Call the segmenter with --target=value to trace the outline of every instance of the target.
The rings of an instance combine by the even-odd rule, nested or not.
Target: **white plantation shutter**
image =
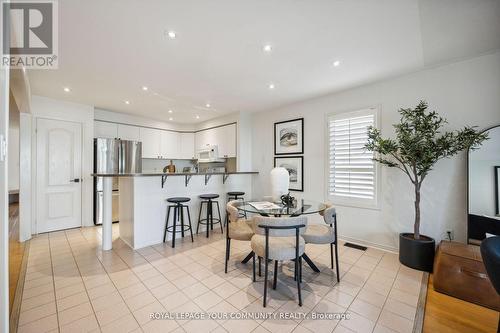
[[[328,121],[329,157],[328,165],[329,169],[329,184],[328,193],[332,201],[340,203],[364,203],[370,205],[376,205],[376,166],[373,160],[373,153],[364,148],[368,138],[367,131],[369,126],[376,126],[376,109],[369,109],[360,111],[330,116]]]

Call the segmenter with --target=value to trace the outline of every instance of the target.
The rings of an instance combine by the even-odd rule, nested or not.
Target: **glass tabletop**
[[[270,201],[262,200],[255,200],[242,201],[235,203],[235,206],[238,210],[258,214],[265,216],[295,216],[318,213],[326,209],[326,205],[323,203],[309,200],[297,199],[292,206],[286,206],[280,202],[274,203]]]

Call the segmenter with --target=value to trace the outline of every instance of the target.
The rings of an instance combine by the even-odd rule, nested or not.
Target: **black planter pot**
[[[413,233],[399,233],[399,261],[404,265],[421,271],[432,272],[435,252],[435,240],[427,236],[421,235],[419,240],[413,238]]]

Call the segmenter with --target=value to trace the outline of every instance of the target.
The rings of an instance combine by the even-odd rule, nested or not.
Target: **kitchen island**
[[[219,194],[219,203],[221,208],[222,220],[225,216],[226,193],[230,191],[245,191],[245,198],[251,198],[251,190],[252,176],[259,172],[214,172],[212,173],[143,173],[121,174],[93,174],[94,177],[103,177],[103,207],[102,244],[103,250],[110,250],[112,246],[112,220],[111,216],[112,188],[112,177],[118,177],[120,194],[119,205],[119,222],[120,238],[131,247],[135,249],[162,243],[164,230],[167,205],[166,199],[172,197],[188,197],[192,200],[186,203],[189,207],[191,214],[191,221],[194,233],[196,231],[200,202],[199,195],[210,193]],[[205,229],[206,225],[200,225],[200,231]],[[173,235],[168,232],[167,236],[170,240]]]

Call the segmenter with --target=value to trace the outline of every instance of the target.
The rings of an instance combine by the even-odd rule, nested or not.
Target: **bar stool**
[[[200,208],[196,233],[198,234],[200,224],[207,226],[206,231],[206,237],[209,238],[209,229],[213,230],[214,220],[216,224],[219,223],[221,228],[221,232],[223,232],[223,229],[219,205],[218,201],[213,199],[219,198],[219,194],[203,194],[198,197],[202,200],[200,204]],[[214,218],[213,213],[213,204],[217,205],[218,214],[219,218]],[[206,218],[201,219],[201,216],[203,208],[203,204],[206,204]]]
[[[227,202],[228,202],[236,200],[244,201],[243,195],[244,197],[245,193],[246,192],[238,191],[229,191],[231,192],[227,192]],[[238,211],[238,217],[245,218],[246,220],[247,216],[246,211],[240,212],[242,211]],[[227,213],[226,211],[226,215],[225,224],[227,224],[229,218]]]
[[[175,248],[175,243],[176,233],[181,232],[183,238],[185,231],[190,231],[191,237],[192,242],[194,242],[191,223],[189,207],[183,204],[190,201],[191,199],[187,197],[173,197],[167,199],[167,202],[172,203],[172,205],[168,205],[167,210],[163,242],[166,242],[167,231],[168,232],[172,233],[172,248]],[[184,225],[184,219],[183,208],[186,208],[187,212],[189,225],[187,226]],[[174,208],[173,225],[169,226],[170,209]],[[181,230],[176,230],[178,226]],[[176,223],[180,221],[180,225]]]

